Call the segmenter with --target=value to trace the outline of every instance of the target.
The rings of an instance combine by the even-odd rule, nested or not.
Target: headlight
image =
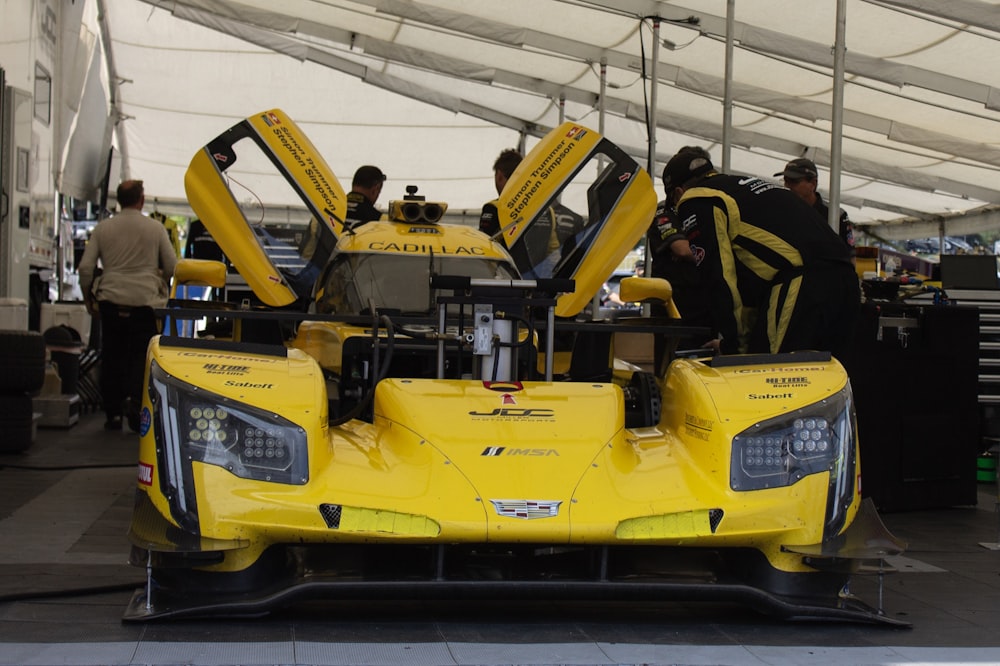
[[[840,486],[835,494],[841,495],[847,482],[853,490],[854,450],[854,434],[852,406],[849,388],[845,388],[833,397],[782,416],[760,422],[737,435],[733,440],[731,459],[731,487],[738,492],[792,485],[807,475],[829,471],[834,473],[830,481]]]
[[[150,389],[157,421],[157,440],[166,458],[165,465],[173,487],[184,487],[182,478],[189,461],[194,460],[225,468],[238,477],[280,483],[301,485],[308,481],[307,437],[302,427],[278,415],[197,388],[167,375],[157,364],[151,367]]]

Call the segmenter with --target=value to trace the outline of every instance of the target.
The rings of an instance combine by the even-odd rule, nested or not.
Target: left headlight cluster
[[[225,468],[238,477],[279,483],[301,485],[308,481],[307,437],[303,428],[276,414],[211,393],[170,377],[155,363],[151,368],[150,388],[154,409],[157,440],[165,457],[166,471],[173,484],[184,485],[182,479],[188,461],[194,460]]]
[[[827,471],[833,472],[838,477],[853,471],[854,463],[853,449],[855,437],[849,389],[845,389],[828,399],[779,417],[760,422],[734,437],[732,444],[731,465],[731,487],[739,492],[792,485],[807,475]]]

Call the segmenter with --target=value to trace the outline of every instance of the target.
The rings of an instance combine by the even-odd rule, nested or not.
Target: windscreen
[[[506,263],[479,257],[470,257],[385,254],[341,254],[334,259],[323,281],[323,287],[316,304],[317,311],[326,314],[371,314],[371,308],[397,310],[403,314],[430,314],[436,311],[435,295],[430,288],[430,275],[461,275],[473,278],[504,279],[509,280],[517,277]]]

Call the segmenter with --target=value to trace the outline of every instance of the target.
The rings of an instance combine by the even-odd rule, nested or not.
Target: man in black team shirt
[[[788,190],[760,178],[718,174],[704,148],[684,147],[668,162],[663,175],[667,198],[675,203],[682,230],[690,244],[710,298],[713,326],[720,334],[719,350],[725,353],[774,353],[809,349],[829,351],[841,358],[849,350],[860,305],[860,289],[848,247],[808,204]]]
[[[823,220],[828,221],[829,209],[818,190],[818,171],[815,163],[806,158],[798,158],[788,162],[782,172],[777,172],[775,176],[781,176],[786,187],[813,207],[820,215]],[[855,244],[852,224],[846,211],[840,209],[838,219],[838,232],[843,241],[849,246],[853,256]]]
[[[374,206],[381,192],[386,176],[378,167],[370,165],[358,167],[352,179],[352,189],[347,195],[347,205],[346,222],[354,228],[367,222],[380,219],[382,213]]]

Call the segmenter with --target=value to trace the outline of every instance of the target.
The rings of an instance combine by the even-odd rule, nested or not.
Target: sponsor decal
[[[141,410],[139,416],[139,433],[142,438],[148,433],[151,426],[152,420],[150,409],[145,406]]]
[[[750,393],[746,396],[751,400],[780,400],[792,398],[793,395],[790,391],[785,393],[778,394],[768,393],[761,394],[755,393]]]
[[[373,241],[368,244],[368,249],[376,251],[408,253],[423,254],[437,254],[483,256],[485,252],[484,248],[458,246],[432,245],[416,243],[402,243],[379,241]]]
[[[177,355],[183,357],[189,357],[210,359],[217,360],[231,360],[245,362],[249,361],[246,356],[231,355],[222,353],[210,353],[190,351],[180,351]],[[253,358],[254,364],[267,363],[276,363],[281,362],[280,360],[265,358]]]
[[[562,502],[557,500],[490,500],[499,516],[523,519],[537,519],[557,516]]]
[[[690,437],[705,441],[709,441],[711,433],[714,427],[714,420],[702,417],[689,413],[685,413],[685,420],[684,429],[686,434]]]
[[[545,408],[518,408],[500,407],[487,412],[470,411],[467,413],[475,419],[510,421],[520,420],[531,421],[555,421],[555,414],[554,410]]]
[[[148,463],[138,462],[138,483],[147,486],[152,486],[153,473],[154,467]]]
[[[440,234],[442,233],[439,228],[435,227],[410,227],[407,233],[416,234]]]
[[[772,366],[773,367],[757,367],[743,368],[734,370],[734,374],[760,374],[765,373],[767,374],[793,371],[798,373],[809,372],[822,372],[826,368],[819,366],[804,367],[798,366],[792,369]]]
[[[270,389],[274,388],[274,384],[272,383],[239,382],[231,380],[226,380],[223,385],[236,388],[266,389]]]
[[[686,233],[690,233],[697,225],[697,216],[693,214],[684,219],[681,224],[681,229]]]
[[[784,189],[784,188],[774,183],[762,179],[758,177],[745,177],[738,180],[738,185],[743,186],[749,186],[751,193],[757,195],[770,190],[771,189]]]
[[[808,387],[811,383],[807,377],[801,377],[797,376],[793,377],[780,377],[768,377],[765,379],[766,383],[778,387]]]
[[[250,367],[243,365],[234,365],[214,363],[204,363],[203,368],[207,374],[238,375],[244,375],[250,371]]]
[[[687,435],[693,438],[701,440],[706,442],[710,441],[710,433],[706,431],[691,427],[690,425],[685,425],[684,430]]]
[[[706,256],[706,252],[704,248],[697,245],[691,244],[690,248],[694,257],[696,265],[701,265]]]
[[[566,157],[578,144],[562,140],[553,149],[542,161],[538,167],[531,172],[530,177],[523,183],[518,191],[512,195],[505,205],[509,212],[507,217],[515,218],[524,213],[534,197],[544,185],[544,181],[555,171]],[[585,133],[579,133],[579,128],[575,128],[578,132],[571,131],[567,136],[579,140]]]
[[[283,148],[287,150],[289,156],[296,166],[300,168],[308,180],[313,186],[314,191],[323,201],[323,205],[327,207],[333,206],[334,200],[338,199],[326,178],[324,171],[319,166],[304,147],[299,144],[298,140],[289,127],[281,125],[273,128],[273,133]]]
[[[713,430],[714,426],[714,420],[687,413],[685,413],[685,424],[690,427],[696,428],[709,431]]]
[[[558,457],[560,453],[555,449],[533,448],[510,448],[502,446],[490,446],[485,448],[480,455],[484,457],[516,456],[521,457],[548,457],[553,456]]]

